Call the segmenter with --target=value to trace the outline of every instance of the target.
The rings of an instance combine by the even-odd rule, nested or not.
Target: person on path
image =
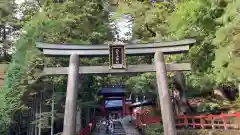
[[[110,133],[113,134],[114,132],[113,120],[111,119],[109,123],[111,123],[109,125]]]
[[[108,116],[106,119],[106,134],[109,134],[109,127],[110,123],[109,118]]]
[[[106,121],[104,119],[102,122],[103,126],[107,125],[106,124]]]
[[[106,134],[109,134],[110,132],[110,124],[109,120],[107,120],[106,129]]]
[[[99,120],[96,125],[96,129],[98,133],[100,131],[100,127],[102,123],[101,120]]]

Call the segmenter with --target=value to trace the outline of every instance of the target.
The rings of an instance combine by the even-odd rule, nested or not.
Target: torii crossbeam
[[[37,42],[36,44],[38,48],[42,50],[45,55],[56,56],[64,56],[74,54],[78,55],[82,57],[99,56],[108,56],[109,54],[109,46],[107,45],[82,45],[62,44],[53,44]],[[153,55],[156,51],[160,51],[166,54],[177,53],[187,52],[189,49],[189,45],[193,44],[197,41],[193,39],[186,39],[184,40],[176,41],[160,42],[156,43],[136,44],[126,44],[126,55],[133,55],[137,56],[142,55]]]

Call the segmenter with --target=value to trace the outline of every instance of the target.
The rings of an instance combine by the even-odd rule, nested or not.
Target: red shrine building
[[[124,85],[112,85],[100,89],[100,95],[103,96],[103,100],[101,102],[101,112],[102,116],[110,115],[114,117],[115,118],[121,117],[128,116],[136,115],[136,113],[139,113],[141,107],[152,107],[152,105],[155,105],[155,100],[151,99],[147,100],[149,99],[142,98],[141,101],[137,100],[139,99],[132,96],[129,98],[127,98],[126,91],[126,89]]]
[[[104,97],[101,103],[101,110],[102,114],[109,115],[111,115],[116,118],[124,116],[130,113],[131,113],[128,106],[131,104],[131,100],[126,98],[126,93],[125,86],[123,85],[110,85],[112,86],[108,86],[101,89],[99,94]]]

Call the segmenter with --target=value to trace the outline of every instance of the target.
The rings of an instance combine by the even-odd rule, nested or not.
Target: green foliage
[[[238,52],[238,44],[234,44],[238,41],[238,26],[239,16],[237,10],[239,2],[222,0],[218,1],[213,0],[198,0],[196,1],[190,0],[178,4],[176,12],[175,12],[169,17],[170,31],[175,38],[179,39],[189,37],[195,37],[198,41],[197,45],[190,50],[190,56],[193,66],[194,70],[202,72],[206,72],[206,70],[209,75],[209,72],[213,72],[212,70],[208,71],[210,67],[211,69],[213,64],[214,68],[214,74],[217,78],[216,82],[221,82],[227,80],[238,79],[239,75],[236,64],[240,56],[236,55]],[[214,48],[218,48],[215,51]]]
[[[197,40],[197,43],[192,47],[187,55],[170,56],[171,61],[183,61],[187,62],[191,61],[192,65],[192,72],[184,74],[187,88],[187,96],[190,97],[202,94],[213,89],[220,84],[229,81],[238,82],[239,78],[239,68],[237,64],[239,61],[239,45],[237,44],[239,40],[239,2],[235,0],[193,0],[175,1],[175,3],[169,2],[154,2],[133,0],[135,1],[120,1],[116,16],[118,17],[124,14],[129,15],[133,24],[133,39],[137,38],[145,41],[162,40],[177,40],[187,38],[193,38]],[[149,83],[149,79],[154,82],[154,76],[148,78],[143,75],[139,75],[136,77],[130,78],[127,82],[132,89],[137,92],[152,92],[152,83]],[[146,24],[150,24],[147,29]],[[156,36],[151,35],[155,32]]]
[[[196,45],[191,48],[188,55],[178,55],[166,57],[167,62],[178,61],[192,62],[193,72],[185,73],[185,78],[189,97],[205,91],[212,90],[215,86],[226,82],[227,81],[239,82],[240,71],[239,68],[240,57],[239,34],[239,10],[240,2],[235,0],[180,0],[173,2],[154,2],[134,0],[125,0],[118,3],[116,18],[124,14],[130,15],[133,23],[133,39],[139,39],[145,42],[152,41],[173,40],[187,38],[195,38],[197,41]],[[51,0],[40,0],[39,3],[35,1],[27,1],[20,6],[23,16],[19,21],[25,26],[22,30],[20,39],[15,43],[16,51],[10,64],[5,77],[4,86],[0,92],[0,102],[5,103],[0,108],[0,134],[4,135],[11,124],[20,122],[14,118],[18,115],[16,114],[26,111],[25,106],[29,91],[39,91],[42,87],[33,88],[32,81],[37,80],[43,66],[67,66],[69,61],[65,58],[47,58],[42,56],[35,46],[36,41],[55,43],[93,44],[97,44],[113,38],[110,26],[109,16],[106,7],[102,6],[109,4],[98,0],[93,0],[89,1],[83,0],[69,0],[62,3],[55,3]],[[143,73],[134,77],[104,76],[84,76],[82,88],[84,91],[79,96],[81,99],[81,104],[86,107],[95,106],[95,101],[99,99],[97,95],[98,89],[108,84],[126,83],[130,93],[134,92],[155,97],[156,93],[155,75],[152,73]],[[12,23],[14,19],[13,15],[15,8],[13,1],[2,1],[0,3],[1,24]],[[35,83],[44,86],[44,82],[55,83],[57,92],[61,93],[56,102],[60,103],[66,88],[66,77],[60,77],[56,78],[46,78],[40,82]],[[136,64],[143,63],[152,64],[152,57],[147,57],[134,57],[128,58],[128,64]],[[91,60],[83,58],[80,64],[89,65],[95,65],[100,63],[107,64],[108,59],[104,58],[96,58]],[[211,109],[212,105],[202,106],[202,110]],[[169,73],[169,78],[171,84],[173,73]],[[162,128],[158,128],[150,131],[157,132]]]
[[[211,69],[212,62],[214,59],[214,50],[215,46],[211,42],[214,37],[214,35],[216,28],[220,25],[214,20],[217,19],[223,12],[222,5],[218,4],[217,1],[213,0],[196,0],[198,1],[191,0],[187,0],[177,5],[177,10],[168,18],[169,28],[170,34],[172,38],[179,39],[193,37],[197,40],[197,44],[191,48],[189,55],[192,62],[192,66],[194,71],[202,72],[207,71],[210,67]]]
[[[144,130],[144,134],[149,135],[163,135],[163,125],[161,124],[150,124],[152,125],[148,125],[142,130]]]
[[[219,108],[220,107],[219,104],[215,103],[205,103],[201,104],[197,109],[199,109],[196,111],[201,112],[210,112],[214,111],[214,110]]]
[[[229,3],[224,14],[221,19],[223,26],[216,31],[216,37],[214,40],[214,42],[218,48],[216,51],[216,58],[214,62],[215,70],[217,77],[217,81],[219,82],[226,81],[239,81],[240,72],[239,71],[239,64],[240,60],[239,49],[240,47],[238,43],[240,41],[239,30],[240,26],[239,13],[239,8],[240,2],[238,1],[231,1],[233,2]]]
[[[35,32],[38,32],[39,28],[41,28],[40,24],[38,28],[29,27],[31,28],[26,28],[27,33],[23,34],[21,38],[17,43],[15,55],[13,57],[11,64],[10,64],[5,76],[4,85],[2,89],[0,94],[5,98],[4,100],[4,106],[0,108],[0,113],[3,114],[1,117],[4,121],[5,126],[1,125],[0,127],[6,127],[11,124],[11,119],[16,112],[21,110],[23,107],[23,103],[22,105],[21,99],[25,91],[26,92],[29,88],[29,81],[37,78],[36,71],[38,68],[41,58],[40,54],[34,45],[35,45],[35,40],[37,36]],[[4,135],[4,130],[0,129],[0,133]]]
[[[179,135],[205,135],[209,133],[209,131],[205,130],[195,130],[197,131],[189,130],[181,130],[183,131],[179,131],[178,134]]]
[[[1,53],[0,60],[1,63],[5,63],[10,62],[11,56],[11,55],[9,52],[12,46],[12,43],[14,39],[17,34],[12,34],[17,31],[15,30],[19,28],[18,27],[16,16],[15,14],[17,13],[16,8],[16,4],[15,6],[14,0],[0,0],[0,26],[1,30],[0,53]],[[6,29],[10,29],[10,31],[8,30]],[[5,33],[4,31],[5,28]]]
[[[0,24],[2,25],[6,25],[4,24],[8,23],[12,24],[10,22],[14,20],[13,12],[14,14],[15,12],[15,6],[16,6],[14,2],[14,0],[0,0],[0,15],[1,19]]]
[[[4,78],[5,82],[0,94],[5,105],[0,107],[0,120],[1,118],[0,133],[2,135],[6,134],[8,127],[13,123],[14,119],[13,119],[17,112],[21,112],[26,104],[24,101],[29,99],[23,99],[23,97],[31,91],[38,91],[44,87],[43,81],[54,81],[57,86],[55,89],[60,91],[64,89],[66,83],[64,78],[60,78],[53,80],[51,78],[47,78],[44,80],[36,83],[42,84],[41,87],[33,88],[31,83],[33,80],[37,80],[42,69],[43,65],[61,65],[66,62],[65,58],[60,59],[44,58],[36,47],[35,42],[37,41],[55,43],[100,43],[112,37],[111,30],[108,24],[108,13],[102,10],[100,1],[96,0],[90,1],[78,0],[65,2],[60,5],[47,0],[42,3],[44,4],[41,12],[34,11],[37,7],[31,5],[26,8],[23,20],[25,23],[25,27],[21,30],[25,31],[21,35],[20,39],[15,43],[16,51],[11,62]],[[91,82],[91,78],[87,78],[85,89],[89,84]],[[96,94],[90,92],[88,95],[93,98]],[[87,90],[95,90],[95,88],[90,88]],[[20,123],[22,121],[16,121]],[[45,63],[42,61],[46,60]]]
[[[214,76],[215,75],[211,73],[213,72],[208,72],[205,74],[197,74],[189,72],[187,73],[185,73],[186,87],[186,96],[190,98],[193,97],[200,96],[205,93],[208,92],[212,91],[212,90],[215,86],[216,85],[216,81]]]
[[[37,0],[30,0],[25,1],[22,3],[18,5],[18,11],[20,15],[21,13],[21,17],[20,19],[21,25],[23,25],[27,23],[27,22],[32,20],[33,16],[37,14],[39,12],[40,8],[40,6]]]
[[[151,94],[152,96],[155,95],[156,97],[156,80],[155,82],[156,75],[153,73],[144,73],[146,74],[141,74],[137,76],[129,78],[126,82],[126,84],[129,90],[134,90],[134,93],[143,94],[148,94],[151,98]]]
[[[132,30],[134,39],[140,39],[144,41],[150,41],[157,40],[159,41],[166,38],[165,37],[167,32],[166,25],[167,27],[166,18],[168,17],[169,13],[173,12],[174,8],[174,6],[169,2],[158,2],[150,4],[150,2],[148,1],[144,1],[142,2],[137,0],[133,0],[131,1],[120,1],[117,10],[116,17],[123,15],[121,14],[126,14],[131,16],[133,24],[133,28]]]
[[[178,133],[176,134],[181,135],[205,135],[209,134],[216,135],[228,135],[232,134],[230,135],[234,134],[237,134],[237,132],[233,131],[228,131],[230,130],[224,131],[218,130],[214,131],[210,131],[210,133],[208,129],[202,129],[200,130],[186,130],[178,131]]]

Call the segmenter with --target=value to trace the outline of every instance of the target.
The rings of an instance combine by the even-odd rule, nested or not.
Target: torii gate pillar
[[[64,119],[63,135],[76,135],[76,104],[78,88],[79,70],[79,56],[75,54],[72,54],[70,57],[68,73],[68,80],[66,96],[65,108]]]
[[[163,123],[164,133],[164,135],[176,135],[175,119],[174,119],[172,103],[170,97],[168,83],[167,72],[164,59],[164,56],[162,52],[159,51],[155,53],[155,58],[154,56],[156,71],[156,75],[158,90],[159,97],[160,99],[161,111]]]

